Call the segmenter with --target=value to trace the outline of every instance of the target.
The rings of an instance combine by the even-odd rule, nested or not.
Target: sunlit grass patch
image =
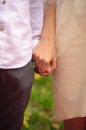
[[[51,76],[47,77],[41,77],[41,76],[36,74],[35,76],[35,80],[33,85],[31,98],[28,106],[26,111],[25,112],[25,117],[22,130],[61,130],[62,126],[62,123],[58,124],[57,122],[52,121],[53,109],[54,102],[53,99],[53,91],[51,85],[52,87]]]

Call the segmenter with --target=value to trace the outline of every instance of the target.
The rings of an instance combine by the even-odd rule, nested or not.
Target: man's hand
[[[53,4],[50,2],[49,1],[46,5],[46,7],[44,17],[43,27],[41,35],[41,39],[40,41],[34,49],[33,52],[33,59],[35,63],[36,69],[35,67],[35,71],[44,76],[48,76],[49,75],[55,70],[56,66],[56,53],[55,46],[56,26],[56,5],[54,2]]]
[[[33,52],[33,59],[35,63],[36,69],[35,67],[35,71],[44,76],[48,76],[49,75],[55,70],[56,66],[56,57],[55,44],[50,41],[47,39],[41,39],[40,41],[34,49]]]

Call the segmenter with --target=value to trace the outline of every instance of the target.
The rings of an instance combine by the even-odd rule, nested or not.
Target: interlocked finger
[[[47,64],[44,62],[40,60],[36,59],[35,62],[35,63],[37,67],[40,71],[45,72],[47,67]]]

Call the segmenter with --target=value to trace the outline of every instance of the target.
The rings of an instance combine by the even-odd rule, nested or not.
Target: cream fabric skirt
[[[61,121],[67,119],[78,117],[82,117],[86,116],[86,0],[59,0],[59,1],[57,4],[57,32],[56,39],[57,59],[57,66],[56,70],[53,75],[53,82],[54,94],[55,104],[54,119],[58,121]]]

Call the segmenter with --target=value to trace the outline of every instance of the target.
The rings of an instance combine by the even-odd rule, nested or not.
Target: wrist
[[[40,40],[45,40],[50,42],[53,43],[55,42],[55,37],[51,37],[43,34],[40,36]]]

